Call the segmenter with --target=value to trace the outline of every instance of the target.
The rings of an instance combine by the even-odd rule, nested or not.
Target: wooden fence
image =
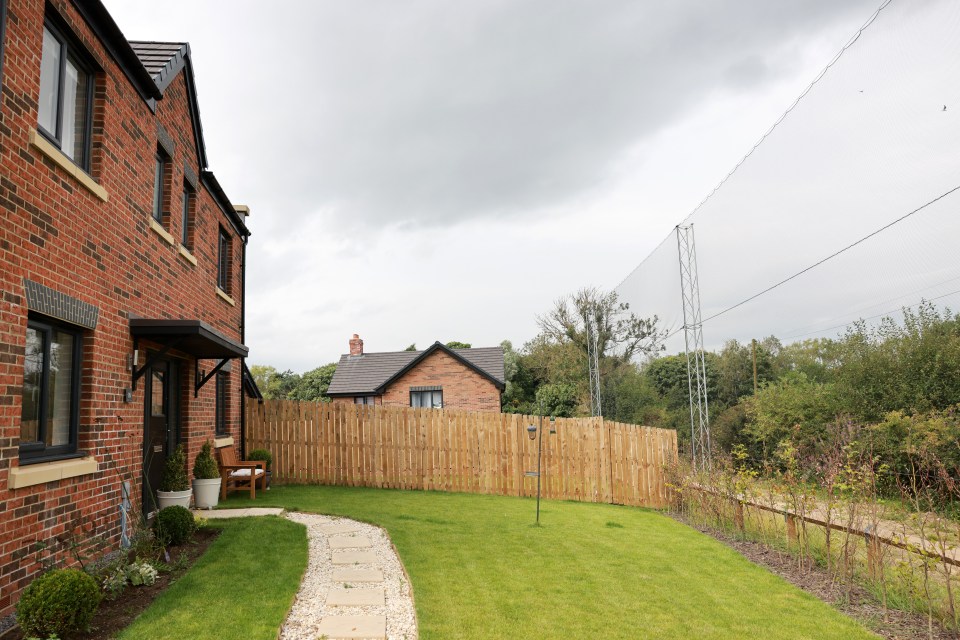
[[[465,492],[535,497],[537,478],[528,474],[537,470],[537,441],[528,439],[527,426],[539,424],[538,417],[495,413],[270,400],[247,404],[246,449],[267,448],[273,455],[273,477],[276,482]],[[556,419],[554,434],[547,419],[543,419],[542,456],[542,496],[548,498],[654,507],[666,506],[667,496],[663,465],[677,456],[676,431],[611,422],[599,418]]]

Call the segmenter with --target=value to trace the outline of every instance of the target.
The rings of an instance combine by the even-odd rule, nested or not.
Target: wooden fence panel
[[[677,458],[677,440],[675,431],[630,425],[596,418],[559,418],[552,424],[543,418],[543,432],[530,441],[526,427],[541,425],[540,417],[463,411],[268,400],[246,406],[246,448],[266,448],[274,454],[273,470],[275,482],[451,491],[518,496],[536,496],[537,477],[525,475],[536,471],[540,444],[541,492],[547,498],[657,507],[664,506],[668,498],[663,466]]]

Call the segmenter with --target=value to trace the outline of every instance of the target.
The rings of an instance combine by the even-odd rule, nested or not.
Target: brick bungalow
[[[342,355],[327,393],[335,403],[370,404],[393,406],[448,408],[478,411],[500,412],[501,407],[501,394],[505,387],[504,356],[501,347],[460,349],[451,349],[438,342],[422,351],[364,353],[362,340],[355,333],[349,343],[351,353]]]
[[[40,571],[35,555],[36,542],[47,544],[46,554],[66,559],[63,535],[95,536],[116,550],[141,514],[152,511],[152,495],[168,454],[179,443],[186,445],[190,462],[205,440],[241,445],[244,387],[253,391],[244,362],[244,290],[248,208],[232,204],[207,165],[189,44],[127,41],[99,0],[0,0],[0,443],[0,620],[11,612],[21,592]]]

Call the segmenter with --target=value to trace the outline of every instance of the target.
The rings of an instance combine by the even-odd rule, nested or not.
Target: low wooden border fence
[[[539,424],[539,417],[511,414],[270,400],[248,404],[246,419],[246,449],[267,448],[273,455],[273,479],[277,482],[447,491],[524,496],[536,496],[536,478],[528,474],[537,470],[537,440],[529,440],[526,426]],[[543,419],[541,494],[547,498],[653,507],[665,507],[668,498],[664,472],[665,463],[677,459],[677,432],[590,418],[558,418],[552,434],[548,418]]]

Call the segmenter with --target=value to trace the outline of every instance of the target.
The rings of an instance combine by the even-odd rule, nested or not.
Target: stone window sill
[[[236,304],[233,298],[226,293],[221,289],[217,286],[216,291],[218,296],[232,306],[235,306]]]
[[[226,437],[216,437],[214,440],[214,448],[219,448],[232,445],[234,444],[234,437],[224,436]]]
[[[107,202],[109,197],[108,192],[89,175],[61,151],[52,144],[32,127],[29,131],[29,141],[32,146],[59,166],[69,174],[82,186],[102,201]]]
[[[180,245],[179,248],[179,254],[187,261],[195,266],[199,265],[197,259],[187,247]]]
[[[91,456],[82,458],[34,464],[26,466],[15,467],[10,469],[8,479],[8,489],[17,489],[95,473],[98,471],[98,464],[95,458]]]
[[[168,232],[151,216],[149,220],[150,225],[151,229],[155,232],[169,244],[174,246],[175,240],[172,235]]]

